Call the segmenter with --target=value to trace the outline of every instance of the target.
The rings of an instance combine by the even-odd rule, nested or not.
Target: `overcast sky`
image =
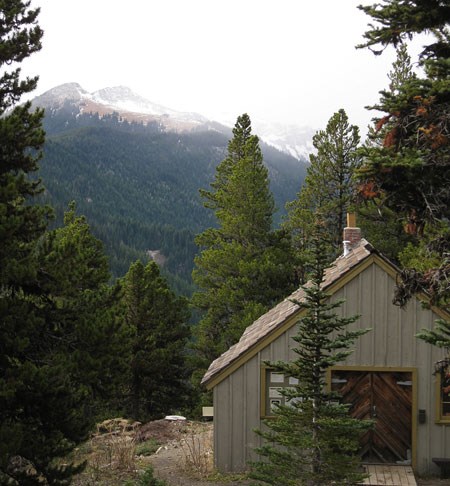
[[[65,82],[76,82],[89,91],[111,86],[125,85],[152,101],[180,111],[195,111],[211,118],[234,121],[238,115],[247,112],[251,117],[276,122],[324,128],[331,115],[341,107],[346,110],[351,122],[359,125],[364,132],[373,114],[363,108],[379,100],[378,91],[388,86],[387,74],[395,57],[391,48],[378,58],[366,49],[354,49],[361,41],[370,18],[356,8],[360,0],[48,0],[32,0],[31,5],[41,7],[39,23],[45,32],[42,51],[31,56],[22,66],[26,74],[37,74],[41,77],[35,95]]]

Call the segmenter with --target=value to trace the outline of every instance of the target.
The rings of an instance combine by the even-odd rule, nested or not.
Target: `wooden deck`
[[[390,485],[391,486],[417,486],[413,471],[411,466],[403,465],[373,464],[366,464],[365,467],[370,476],[362,484],[368,486]]]

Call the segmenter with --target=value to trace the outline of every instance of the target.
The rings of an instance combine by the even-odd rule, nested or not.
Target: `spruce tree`
[[[310,165],[307,170],[307,175],[297,199],[288,205],[288,219],[284,226],[292,233],[295,246],[300,253],[307,261],[311,234],[315,219],[314,214],[319,211],[331,237],[332,249],[327,261],[332,261],[340,251],[346,214],[355,194],[356,185],[352,177],[354,172],[360,165],[360,157],[357,150],[360,140],[358,127],[349,123],[345,110],[341,109],[331,117],[325,130],[318,131],[313,138],[313,144],[317,152],[310,155]]]
[[[358,202],[356,208],[358,215],[358,223],[361,228],[362,232],[373,245],[393,262],[399,263],[401,259],[400,254],[407,244],[415,240],[414,236],[404,232],[404,224],[399,214],[392,209],[387,207],[379,194],[373,194],[372,198],[357,198]],[[388,88],[381,92],[383,98],[391,98],[398,95],[404,84],[416,79],[406,44],[401,44],[396,49],[397,55],[391,70],[388,74],[389,84]],[[384,138],[391,128],[389,122],[379,129],[374,126],[370,126],[367,138],[364,144],[363,152],[369,148],[382,147]],[[368,109],[379,110],[378,104]]]
[[[210,228],[195,238],[201,253],[196,257],[193,278],[200,290],[193,295],[193,305],[204,313],[196,329],[196,340],[195,344],[198,373],[202,373],[210,362],[238,340],[246,326],[266,311],[268,307],[291,291],[294,280],[292,269],[292,253],[289,239],[284,231],[272,231],[274,203],[269,187],[268,171],[264,165],[258,137],[252,134],[250,118],[245,114],[238,117],[228,148],[228,156],[218,165],[211,191],[200,191],[205,200],[205,206],[214,210],[218,224],[218,228]]]
[[[36,240],[45,231],[49,210],[42,207],[25,204],[25,202],[42,191],[41,182],[29,176],[38,169],[37,163],[41,156],[40,149],[44,141],[44,132],[41,126],[43,110],[30,111],[30,103],[16,105],[21,97],[35,89],[38,77],[20,80],[20,67],[9,71],[7,67],[24,59],[41,48],[42,31],[37,24],[39,9],[33,10],[28,9],[30,2],[16,0],[0,3],[0,67],[3,73],[0,79],[0,225],[0,286],[18,288],[33,276],[35,269],[33,247]]]
[[[140,260],[131,265],[121,284],[123,293],[122,302],[125,322],[129,330],[130,340],[123,345],[129,347],[129,388],[128,411],[134,419],[142,421],[178,411],[187,405],[190,396],[189,377],[186,356],[186,347],[190,332],[188,321],[189,316],[187,302],[184,298],[176,296],[170,289],[162,276],[156,263],[150,261],[145,267]]]
[[[439,264],[423,272],[413,268],[403,271],[397,301],[403,305],[416,291],[429,291],[434,302],[444,304],[448,300],[449,292],[445,284],[450,274],[448,256],[450,245],[450,174],[449,165],[450,161],[448,116],[450,104],[450,79],[449,75],[450,35],[448,28],[450,9],[446,2],[427,0],[404,2],[397,0],[390,0],[383,3],[361,7],[375,22],[364,35],[366,43],[358,47],[368,47],[379,54],[389,45],[397,46],[421,32],[430,33],[431,43],[425,46],[419,57],[419,64],[423,69],[424,75],[401,80],[392,94],[383,92],[380,101],[376,108],[385,113],[375,121],[375,130],[382,135],[382,144],[366,147],[364,151],[364,163],[358,173],[361,196],[367,199],[378,199],[401,220],[407,232],[422,241],[430,254],[437,252],[440,256]],[[435,238],[436,228],[441,233]]]
[[[358,316],[340,318],[335,311],[342,305],[343,301],[329,302],[327,293],[321,288],[324,279],[325,263],[329,250],[326,225],[316,223],[311,243],[313,256],[313,269],[311,279],[308,284],[302,287],[305,293],[305,299],[296,303],[307,312],[299,321],[297,334],[293,339],[296,344],[293,350],[297,358],[290,362],[266,362],[272,370],[297,380],[297,384],[281,390],[286,399],[286,404],[275,408],[274,417],[266,421],[267,431],[258,431],[264,440],[264,445],[256,450],[262,457],[261,461],[253,464],[252,476],[264,483],[279,486],[333,484],[356,484],[363,479],[358,452],[359,438],[371,424],[349,417],[347,406],[338,403],[338,395],[326,390],[325,373],[328,368],[342,361],[352,352],[351,348],[355,340],[368,330],[347,330],[348,326],[357,320]]]
[[[44,136],[41,125],[43,111],[30,112],[30,103],[18,104],[22,96],[32,91],[36,86],[37,78],[21,80],[19,68],[13,68],[32,53],[40,49],[42,32],[36,22],[39,10],[30,10],[30,1],[10,0],[0,2],[0,65],[2,73],[0,80],[0,483],[25,485],[42,484],[68,484],[70,477],[84,466],[57,461],[73,449],[88,433],[90,424],[89,404],[86,386],[75,371],[71,358],[82,343],[73,338],[75,321],[68,323],[64,302],[71,299],[72,291],[65,283],[74,269],[67,265],[65,276],[49,262],[46,252],[49,248],[46,232],[50,209],[36,204],[35,198],[42,190],[41,181],[36,177]]]
[[[108,261],[101,241],[93,236],[89,225],[85,217],[76,213],[76,203],[72,202],[64,215],[64,225],[45,234],[38,246],[40,269],[38,273],[38,284],[47,297],[49,319],[55,322],[55,339],[60,339],[60,346],[54,350],[65,356],[67,371],[85,391],[86,401],[83,413],[92,421],[102,414],[115,411],[118,407],[117,396],[121,393],[126,370],[125,363],[127,358],[123,344],[127,330],[114,313],[118,298],[116,287],[109,287],[110,275]]]

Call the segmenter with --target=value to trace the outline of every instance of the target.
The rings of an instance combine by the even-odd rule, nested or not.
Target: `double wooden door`
[[[374,423],[374,428],[365,433],[361,440],[361,454],[363,462],[378,463],[394,463],[411,459],[412,439],[412,372],[372,371],[333,370],[331,382],[333,390],[338,391],[341,395],[343,403],[350,404],[350,414],[354,417],[360,419],[372,419]]]

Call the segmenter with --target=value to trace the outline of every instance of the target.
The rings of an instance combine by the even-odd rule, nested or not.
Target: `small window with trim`
[[[437,405],[437,422],[446,422],[450,423],[450,365],[448,362],[445,367],[443,367],[436,373],[437,377],[438,396]]]
[[[269,368],[262,368],[262,398],[261,402],[262,406],[261,415],[264,417],[273,416],[276,408],[281,405],[288,405],[291,401],[286,398],[280,391],[284,388],[291,387],[298,384],[298,379],[286,375]]]

